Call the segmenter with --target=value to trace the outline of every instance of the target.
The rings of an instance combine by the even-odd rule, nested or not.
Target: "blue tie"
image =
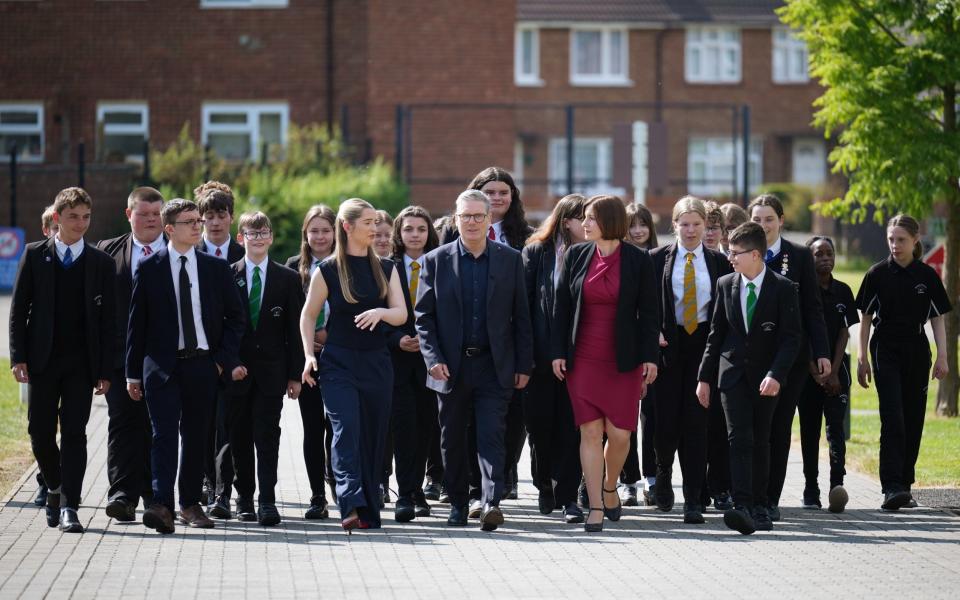
[[[769,264],[771,262],[774,260],[775,256],[772,250],[768,249],[767,248],[765,259],[765,263]]]
[[[68,246],[65,251],[62,263],[65,268],[69,268],[73,263],[73,257],[71,248]]]

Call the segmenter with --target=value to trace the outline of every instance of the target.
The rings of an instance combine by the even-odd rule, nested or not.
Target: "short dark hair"
[[[272,231],[272,225],[268,216],[264,213],[260,211],[243,213],[240,217],[238,224],[238,232],[242,233],[245,229],[258,230],[266,228]]]
[[[199,211],[197,204],[192,201],[180,198],[174,198],[165,204],[161,210],[161,216],[163,225],[173,225],[180,214],[184,212],[195,211]]]
[[[596,222],[600,229],[603,240],[623,240],[628,232],[628,223],[626,209],[623,202],[619,197],[611,195],[597,195],[588,199],[584,206],[584,212],[592,208]]]
[[[762,227],[757,223],[750,221],[737,226],[729,235],[728,244],[739,246],[743,251],[758,250],[763,256],[766,252],[767,248],[766,236]]]
[[[782,218],[784,214],[783,206],[781,200],[776,196],[772,194],[762,194],[751,201],[746,212],[752,217],[752,210],[758,206],[768,206],[773,208],[778,217]]]
[[[134,189],[128,197],[127,208],[132,210],[138,201],[142,201],[150,203],[159,202],[163,202],[164,199],[161,193],[155,188],[147,186],[142,186]]]
[[[233,192],[230,186],[222,182],[211,180],[202,184],[194,189],[194,198],[198,206],[199,213],[203,214],[209,211],[218,211],[225,210],[232,216],[234,213],[234,197]]]
[[[92,209],[92,200],[88,193],[83,189],[79,187],[69,187],[60,191],[55,198],[53,205],[54,213],[61,214],[64,210],[82,205]]]

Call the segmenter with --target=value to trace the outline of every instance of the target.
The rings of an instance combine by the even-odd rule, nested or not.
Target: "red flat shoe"
[[[372,529],[371,524],[367,521],[360,519],[359,522],[358,529]]]

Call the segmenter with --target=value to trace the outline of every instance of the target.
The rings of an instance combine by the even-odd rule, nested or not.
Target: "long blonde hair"
[[[341,203],[337,214],[335,226],[335,240],[334,259],[336,263],[340,286],[345,299],[349,303],[354,304],[358,302],[352,287],[352,276],[347,258],[347,233],[343,225],[348,222],[353,226],[366,209],[376,210],[371,204],[364,200],[357,198],[351,198]],[[382,299],[386,298],[388,290],[388,283],[382,269],[380,259],[374,251],[372,244],[368,249],[367,254],[378,289],[378,297]]]

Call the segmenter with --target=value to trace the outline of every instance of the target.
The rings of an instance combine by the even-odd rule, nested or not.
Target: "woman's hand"
[[[301,381],[312,387],[315,387],[316,381],[311,374],[318,369],[315,356],[306,356]]]
[[[366,329],[373,330],[383,317],[384,309],[380,308],[376,308],[365,311],[356,316],[354,320],[357,327],[362,330]]]
[[[552,361],[552,369],[555,376],[561,381],[565,380],[566,364],[566,359],[556,359]]]
[[[647,385],[652,384],[656,380],[658,373],[658,366],[654,363],[643,363],[642,367],[643,371],[644,381]]]
[[[933,367],[932,379],[942,380],[949,372],[948,366],[946,358],[938,353],[938,355]]]

